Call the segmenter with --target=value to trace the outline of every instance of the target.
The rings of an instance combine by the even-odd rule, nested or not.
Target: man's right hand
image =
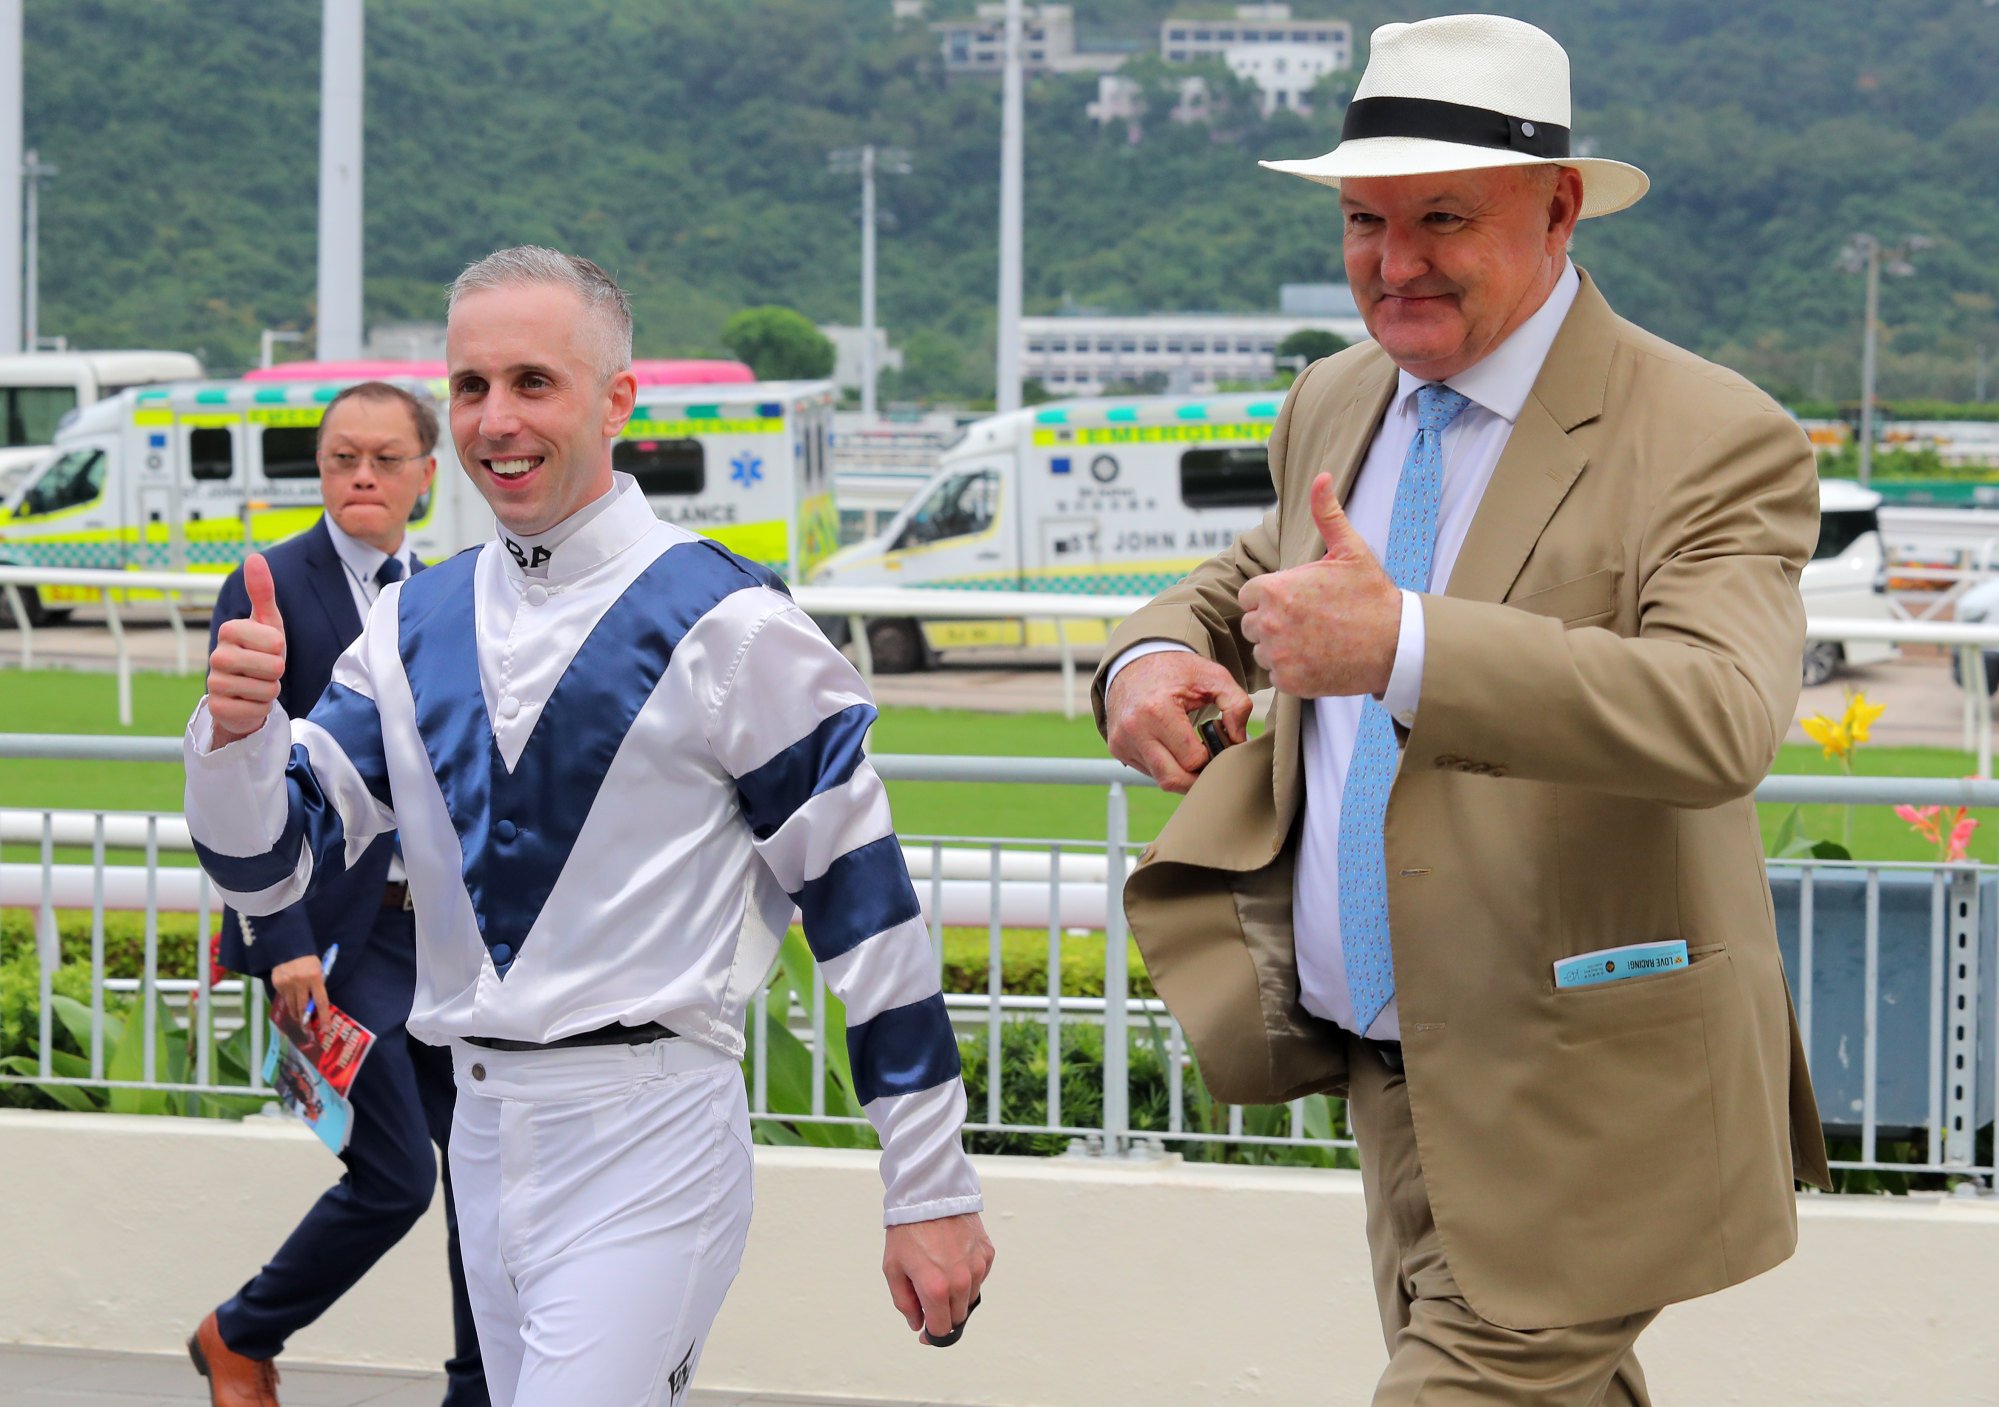
[[[1253,701],[1224,667],[1188,650],[1164,650],[1138,658],[1118,671],[1105,700],[1108,746],[1114,758],[1148,774],[1163,790],[1184,795],[1209,759],[1208,751],[1189,715],[1211,704],[1219,707],[1222,725],[1231,744],[1244,742]]]
[[[246,557],[242,574],[251,605],[251,615],[221,624],[207,679],[208,706],[217,748],[254,734],[265,722],[278,693],[286,656],[284,629],[268,564],[260,553]]]
[[[322,961],[315,953],[275,965],[270,972],[271,983],[277,998],[291,1015],[310,1031],[312,1025],[324,1018],[329,1004]],[[309,1024],[304,1015],[310,1003],[314,1005],[314,1021]]]

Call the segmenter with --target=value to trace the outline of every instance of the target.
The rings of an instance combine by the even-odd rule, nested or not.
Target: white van
[[[1886,563],[1878,516],[1882,495],[1846,480],[1820,479],[1821,522],[1818,543],[1801,576],[1800,587],[1808,616],[1828,618],[1902,619],[1885,590]],[[1803,662],[1803,684],[1810,686],[1827,683],[1843,665],[1865,665],[1897,656],[1897,647],[1889,643],[1808,641]]]
[[[1194,397],[1148,397],[1060,401],[977,421],[942,454],[940,470],[876,536],[835,554],[809,579],[813,584],[1146,595],[1161,591],[1258,521],[1275,500],[1265,447],[1283,397],[1275,392]],[[1056,639],[1045,623],[877,619],[868,628],[875,669],[892,673],[925,667],[940,650],[980,645],[1051,645]],[[1066,630],[1073,642],[1101,642],[1103,628],[1078,621]]]
[[[136,386],[199,378],[204,370],[195,356],[179,352],[135,350],[126,351],[46,352],[0,356],[0,447],[50,445],[65,416],[78,409]]]
[[[308,528],[322,512],[315,455],[317,428],[327,404],[347,382],[232,381],[135,389],[79,411],[56,437],[53,455],[0,511],[0,562],[41,566],[227,573],[251,550],[265,548]],[[642,387],[637,411],[612,456],[615,467],[633,474],[660,516],[711,536],[789,579],[810,568],[836,543],[837,520],[828,483],[827,433],[834,394],[829,382]],[[489,537],[493,522],[484,501],[459,469],[447,434],[438,442],[439,474],[411,521],[411,538],[417,554],[434,561]],[[97,593],[85,589],[52,587],[23,593],[31,622],[58,618]]]

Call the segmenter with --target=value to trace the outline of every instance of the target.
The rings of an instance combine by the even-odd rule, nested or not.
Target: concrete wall
[[[1029,1404],[1366,1403],[1383,1356],[1366,1270],[1360,1185],[1353,1174],[997,1158],[980,1160],[999,1260],[987,1300],[962,1344],[946,1353],[915,1347],[889,1305],[879,1276],[878,1181],[869,1155],[760,1148],[756,1218],[745,1265],[708,1350],[700,1382],[707,1388],[916,1403]],[[221,1122],[0,1111],[0,1341],[175,1352],[197,1318],[247,1276],[327,1182],[336,1165],[304,1131],[282,1121]],[[1666,1312],[1641,1347],[1658,1401],[1750,1406],[1999,1401],[1999,1206],[1988,1200],[1804,1198],[1800,1255],[1747,1287]],[[293,1360],[432,1366],[448,1343],[440,1213],[437,1209],[350,1298],[292,1344]]]

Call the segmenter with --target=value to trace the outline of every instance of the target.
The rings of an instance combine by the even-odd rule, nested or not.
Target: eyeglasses
[[[428,459],[426,455],[362,454],[343,451],[327,453],[324,457],[327,467],[337,474],[350,475],[358,471],[363,462],[368,462],[383,476],[392,477]]]

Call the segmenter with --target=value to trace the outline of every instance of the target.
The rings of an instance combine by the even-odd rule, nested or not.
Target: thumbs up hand
[[[1242,636],[1252,644],[1254,657],[1278,689],[1305,698],[1383,693],[1391,676],[1399,637],[1402,605],[1400,592],[1347,518],[1336,497],[1330,475],[1316,477],[1311,488],[1311,515],[1326,549],[1319,561],[1254,577],[1239,591]]]
[[[261,554],[252,554],[245,559],[242,578],[250,600],[251,616],[225,622],[219,630],[207,680],[208,703],[217,747],[248,737],[262,727],[277,696],[285,665],[286,648],[284,629],[268,564]]]

